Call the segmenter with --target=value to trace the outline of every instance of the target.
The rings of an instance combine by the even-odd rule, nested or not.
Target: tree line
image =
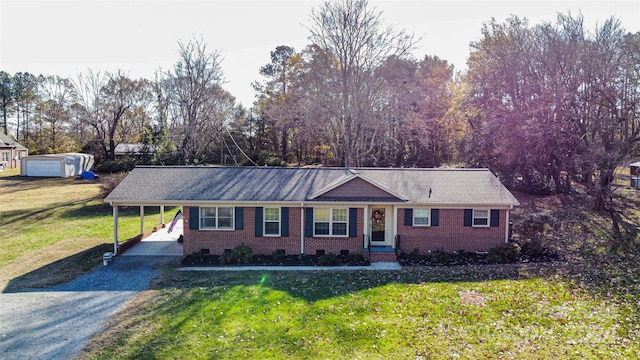
[[[501,24],[494,20],[484,23],[481,38],[472,43],[465,72],[457,72],[446,60],[430,55],[418,60],[411,55],[417,41],[413,34],[384,23],[382,14],[363,0],[325,2],[312,11],[308,28],[310,44],[300,51],[282,44],[271,52],[271,61],[259,69],[262,78],[254,83],[257,101],[248,109],[236,104],[234,96],[223,89],[224,78],[220,53],[198,39],[178,44],[178,60],[171,70],[157,70],[155,79],[131,79],[120,71],[113,73],[88,72],[71,79],[22,73],[0,73],[0,103],[4,132],[10,132],[34,154],[83,150],[96,153],[101,161],[114,161],[114,147],[120,142],[140,142],[154,146],[155,150],[145,161],[156,164],[190,164],[213,163],[262,165],[321,164],[334,166],[423,167],[456,166],[490,167],[507,185],[541,193],[569,193],[575,180],[585,183],[596,198],[595,208],[603,210],[610,196],[615,168],[637,156],[640,133],[640,33],[627,33],[613,17],[592,29],[585,29],[582,16],[558,14],[556,21],[530,25],[527,20],[514,15]]]

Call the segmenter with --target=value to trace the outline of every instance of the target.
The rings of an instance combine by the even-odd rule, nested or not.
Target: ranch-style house
[[[422,254],[442,248],[446,251],[485,251],[509,240],[509,211],[520,203],[488,169],[310,168],[173,166],[163,167],[137,166],[105,199],[114,209],[114,250],[118,247],[118,207],[140,205],[142,221],[145,206],[180,206],[184,215],[183,256],[198,252],[220,254],[243,243],[251,247],[254,254],[270,255],[275,250],[284,250],[285,254],[364,254],[374,261],[395,261],[396,251],[410,252],[417,248]]]

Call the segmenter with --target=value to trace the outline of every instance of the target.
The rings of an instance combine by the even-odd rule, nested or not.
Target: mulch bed
[[[233,266],[325,266],[369,266],[370,262],[360,255],[336,255],[336,262],[326,263],[321,256],[315,255],[292,255],[280,256],[276,258],[266,255],[253,255],[250,263],[244,264],[229,264],[225,265],[221,264],[219,255],[208,255],[199,254],[195,255],[188,255],[182,261],[182,266],[189,267]]]

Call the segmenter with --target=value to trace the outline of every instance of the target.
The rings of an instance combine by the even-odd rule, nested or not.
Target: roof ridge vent
[[[353,169],[348,169],[348,173],[352,175],[359,175],[359,172],[357,170]]]

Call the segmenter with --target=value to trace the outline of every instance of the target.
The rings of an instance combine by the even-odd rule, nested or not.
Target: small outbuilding
[[[20,176],[46,177],[69,177],[81,175],[85,171],[90,171],[94,164],[94,159],[93,155],[81,153],[65,153],[59,154],[36,155],[27,157],[21,159],[21,163]]]

